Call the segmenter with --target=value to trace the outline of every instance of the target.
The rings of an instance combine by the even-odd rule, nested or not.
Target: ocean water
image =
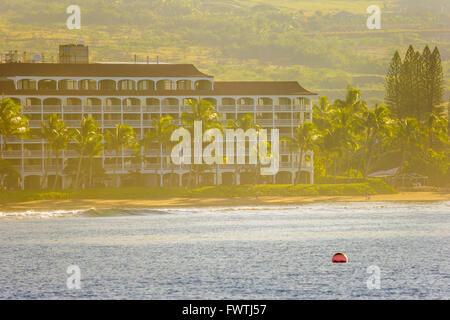
[[[450,292],[450,202],[420,203],[401,203],[371,202],[367,203],[326,203],[295,206],[218,208],[87,210],[40,212],[0,212],[0,299],[448,299]],[[74,275],[67,273],[68,266],[78,266],[80,271],[80,289],[68,289],[66,280]],[[331,264],[331,258],[335,252],[345,252],[349,260],[348,264]],[[379,270],[379,277],[372,271]]]

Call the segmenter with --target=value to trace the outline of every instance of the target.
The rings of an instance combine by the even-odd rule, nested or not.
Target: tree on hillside
[[[413,46],[408,47],[403,63],[397,51],[393,56],[386,76],[385,83],[386,94],[385,99],[386,103],[396,118],[403,119],[410,117],[418,119],[420,123],[426,122],[431,114],[438,109],[442,102],[444,77],[439,50],[436,46],[432,53],[427,45],[421,54],[414,50]]]
[[[402,105],[400,99],[401,97],[399,88],[400,84],[400,75],[402,63],[400,55],[398,51],[396,51],[391,61],[388,72],[387,72],[385,85],[386,95],[385,100],[388,107],[389,107],[396,117],[400,118],[406,113],[405,110],[401,110]]]

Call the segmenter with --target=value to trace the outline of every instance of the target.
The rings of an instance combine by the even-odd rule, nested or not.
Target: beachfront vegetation
[[[86,199],[109,200],[140,200],[182,198],[240,198],[245,197],[252,198],[268,196],[292,197],[297,196],[315,196],[319,195],[334,196],[363,196],[381,194],[393,194],[397,192],[380,179],[368,179],[354,184],[340,184],[294,185],[265,185],[243,186],[207,186],[194,188],[174,187],[155,187],[149,188],[139,187],[107,188],[100,188],[80,190],[48,191],[29,190],[21,191],[9,191],[0,193],[0,204],[38,200],[78,200]]]
[[[443,71],[441,66],[439,50],[435,48],[432,54],[427,46],[422,53],[416,52],[411,45],[404,60],[402,60],[397,51],[392,60],[386,79],[386,105],[376,105],[371,109],[363,99],[359,90],[349,86],[345,99],[329,103],[326,97],[321,97],[319,103],[315,105],[313,120],[319,134],[315,146],[315,171],[318,180],[322,175],[326,184],[331,165],[334,176],[345,175],[348,181],[361,177],[367,177],[371,172],[390,169],[399,168],[399,173],[414,173],[428,177],[431,185],[448,185],[450,178],[450,151],[448,125],[448,108],[446,113],[442,99],[443,85]]]

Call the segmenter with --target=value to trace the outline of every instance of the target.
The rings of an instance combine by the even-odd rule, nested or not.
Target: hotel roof
[[[15,90],[13,80],[8,81],[7,77],[21,76],[50,77],[118,77],[122,78],[133,77],[206,77],[213,78],[212,76],[202,73],[193,64],[65,64],[50,64],[10,63],[8,64],[0,64],[0,94],[20,95],[91,96],[214,96],[256,96],[285,95],[317,95],[305,89],[296,81],[214,81],[214,90],[115,90],[104,90],[98,91],[86,90]]]
[[[84,64],[25,63],[5,63],[0,65],[0,77],[14,76],[71,77],[206,77],[213,78],[211,76],[201,72],[192,64],[104,64],[100,63]]]

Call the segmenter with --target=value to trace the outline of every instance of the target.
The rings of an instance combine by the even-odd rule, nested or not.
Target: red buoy
[[[335,263],[347,263],[348,261],[348,260],[347,256],[343,253],[337,253],[333,255],[332,262]]]

